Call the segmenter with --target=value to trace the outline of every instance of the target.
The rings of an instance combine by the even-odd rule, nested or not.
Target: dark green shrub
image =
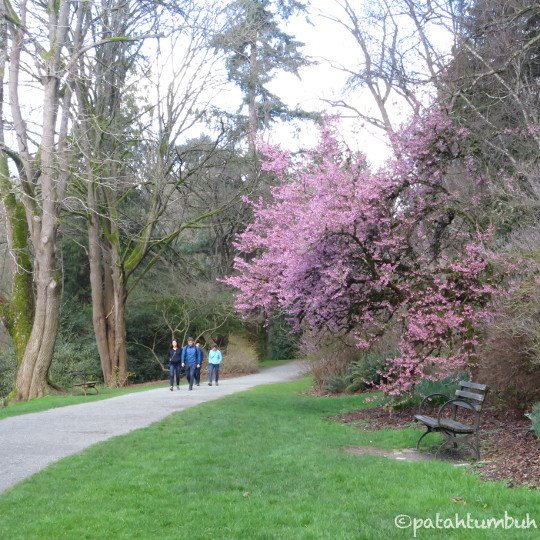
[[[92,308],[90,304],[85,304],[76,298],[64,293],[62,305],[59,334],[56,341],[52,364],[49,373],[49,377],[52,383],[63,388],[70,388],[74,381],[73,372],[84,373],[84,377],[94,380],[102,380],[102,374],[99,355],[96,347],[92,319]]]
[[[431,394],[438,393],[444,394],[450,398],[453,397],[458,387],[458,382],[461,380],[469,380],[469,376],[465,373],[459,373],[459,372],[451,375],[438,381],[423,380],[415,386],[415,393],[420,396],[424,397]]]
[[[59,237],[59,249],[61,252],[63,272],[63,299],[74,299],[80,304],[91,302],[90,274],[90,268],[88,256],[85,249],[80,249],[87,241],[84,235],[79,233],[76,229],[71,228],[69,234]]]
[[[381,382],[381,377],[380,373],[384,370],[385,364],[385,356],[374,352],[369,352],[362,355],[359,359],[355,360],[347,366],[344,373],[340,374],[339,373],[326,376],[321,388],[324,392],[335,393],[352,393],[366,390],[372,388]]]
[[[133,343],[129,343],[127,348],[128,356],[128,370],[130,374],[130,383],[140,383],[150,381],[161,380],[167,377],[167,372],[163,370],[161,366],[157,361],[151,351]],[[167,357],[167,348],[161,347],[157,353],[160,361],[165,368],[168,366]],[[168,340],[166,344],[168,347]]]
[[[322,386],[322,390],[326,393],[341,393],[345,392],[347,388],[350,383],[350,377],[347,375],[329,375],[325,380]]]
[[[295,358],[298,350],[299,335],[294,332],[286,317],[282,315],[271,320],[268,327],[268,344],[267,357],[271,360],[283,360]]]
[[[438,381],[433,381],[425,379],[417,384],[413,392],[400,396],[394,397],[389,399],[386,405],[390,410],[398,411],[418,408],[424,397],[433,394],[443,394],[452,400],[458,387],[458,380],[468,380],[468,374],[458,372]],[[441,396],[430,399],[430,405],[441,405],[448,400]]]
[[[386,356],[373,352],[368,352],[360,359],[354,362],[348,367],[347,374],[350,380],[346,390],[348,392],[355,392],[365,390],[370,388],[381,383],[381,374],[384,370],[386,363]]]
[[[95,343],[86,341],[85,342],[79,341],[73,338],[66,338],[66,336],[61,336],[57,341],[49,375],[51,382],[59,386],[66,388],[71,387],[74,381],[73,371],[83,373],[85,377],[94,380],[102,380],[102,373],[99,356]]]

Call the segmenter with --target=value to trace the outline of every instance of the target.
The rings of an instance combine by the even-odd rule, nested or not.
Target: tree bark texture
[[[1,2],[0,7],[0,155],[0,197],[5,209],[8,245],[12,261],[11,297],[1,302],[0,309],[0,316],[12,340],[14,348],[17,365],[21,363],[30,336],[34,312],[32,280],[32,267],[29,249],[29,234],[24,206],[17,197],[11,180],[8,162],[8,153],[5,147],[4,128],[4,82],[5,68],[8,56],[6,10],[5,4]],[[20,160],[15,165],[20,166]],[[18,159],[12,155],[11,159]]]
[[[122,273],[117,252],[100,234],[97,214],[95,212],[89,220],[88,231],[91,288],[93,311],[93,326],[105,383],[110,386],[121,386],[126,383],[128,374],[127,361],[125,315],[126,292],[123,281]]]
[[[21,364],[31,331],[34,314],[34,294],[32,284],[32,267],[28,243],[28,231],[24,208],[12,192],[7,161],[5,155],[0,155],[0,194],[5,210],[9,252],[13,260],[12,268],[11,297],[2,304],[0,310],[0,316],[12,340],[17,364]]]
[[[45,395],[49,390],[48,373],[52,360],[59,323],[61,288],[60,274],[57,268],[56,246],[60,200],[67,182],[66,155],[67,122],[65,117],[69,110],[69,91],[62,110],[63,116],[58,133],[56,127],[61,100],[60,81],[65,74],[62,52],[66,45],[71,3],[67,0],[50,2],[47,9],[49,20],[49,51],[44,56],[41,80],[43,87],[43,113],[39,172],[35,174],[35,162],[28,158],[27,132],[16,97],[18,93],[18,84],[11,85],[14,125],[25,169],[27,184],[38,182],[40,189],[37,199],[39,207],[31,217],[27,215],[34,254],[35,313],[29,341],[17,375],[16,386],[16,398],[26,400]],[[21,48],[12,55],[11,71],[18,73]],[[14,39],[12,47],[23,47],[23,41]],[[16,28],[14,36],[20,31]],[[23,3],[21,9],[27,9]]]

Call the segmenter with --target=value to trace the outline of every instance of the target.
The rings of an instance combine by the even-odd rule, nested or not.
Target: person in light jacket
[[[219,371],[220,365],[222,361],[222,353],[218,350],[217,345],[214,344],[208,355],[208,360],[209,380],[208,385],[212,387],[212,383],[215,373],[215,385],[218,386],[219,375]]]

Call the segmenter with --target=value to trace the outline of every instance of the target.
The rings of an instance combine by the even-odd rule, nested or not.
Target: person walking
[[[212,387],[212,382],[215,373],[215,385],[218,386],[219,375],[219,371],[220,365],[222,361],[222,353],[218,349],[217,345],[214,344],[208,355],[208,360],[209,380],[208,385]]]
[[[173,391],[174,383],[176,377],[176,383],[178,391],[180,389],[181,367],[181,351],[176,340],[173,340],[170,347],[168,352],[169,370],[169,376],[170,390]]]
[[[195,344],[198,349],[200,352],[200,366],[196,367],[194,375],[195,379],[195,383],[198,387],[200,384],[201,371],[203,366],[203,363],[205,359],[205,353],[204,349],[198,341]]]
[[[200,368],[200,364],[201,352],[195,345],[194,339],[189,336],[187,344],[183,347],[181,355],[182,367],[186,368],[186,375],[189,385],[189,390],[192,390],[195,376],[195,369]]]

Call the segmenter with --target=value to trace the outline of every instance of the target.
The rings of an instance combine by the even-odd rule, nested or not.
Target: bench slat
[[[437,427],[438,423],[437,419],[426,415],[415,415],[414,418],[418,421],[422,423],[431,428]]]
[[[461,407],[462,407],[470,410],[471,406],[475,411],[480,412],[482,407],[481,404],[476,403],[469,401],[461,400],[457,400],[451,403],[453,405]]]
[[[73,383],[73,388],[77,388],[75,387],[81,388],[85,396],[87,395],[87,391],[91,389],[92,389],[96,390],[96,394],[99,394],[99,390],[98,390],[97,386],[99,383],[99,381],[84,381],[86,382],[77,383]]]
[[[487,390],[488,386],[483,384],[471,382],[469,381],[459,381],[459,386],[461,387],[478,390],[486,392],[485,391]]]
[[[420,422],[424,424],[428,427],[436,431],[443,429],[457,433],[466,434],[475,432],[475,427],[471,425],[465,424],[455,420],[443,418],[439,423],[436,418],[424,415],[415,415],[415,419]]]
[[[481,403],[484,401],[485,397],[484,395],[465,391],[459,390],[457,390],[455,394],[457,398],[458,397],[473,400]]]
[[[454,420],[448,419],[441,419],[439,424],[441,428],[444,428],[456,433],[475,433],[475,427],[470,425],[464,424],[460,422]]]

